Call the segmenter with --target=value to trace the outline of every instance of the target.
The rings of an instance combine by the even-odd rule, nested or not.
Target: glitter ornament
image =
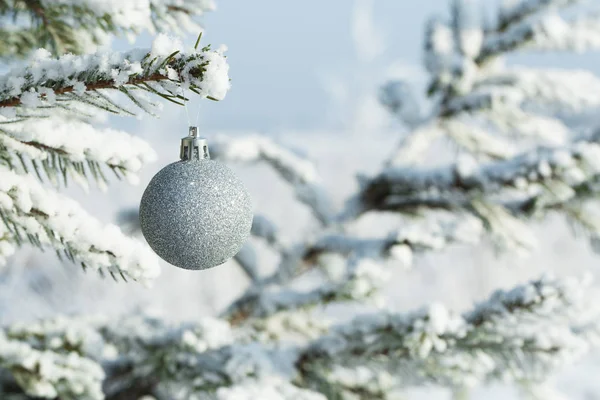
[[[220,265],[233,256],[240,250],[250,233],[253,216],[250,196],[240,179],[226,166],[210,159],[206,138],[198,138],[198,131],[196,127],[190,127],[190,133],[188,137],[181,139],[180,160],[165,167],[152,178],[142,197],[140,205],[140,221],[142,232],[151,248],[165,261],[183,269],[196,270],[211,268]]]

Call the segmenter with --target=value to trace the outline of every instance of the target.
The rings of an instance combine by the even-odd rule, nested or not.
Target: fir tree
[[[64,317],[27,324],[15,324],[0,331],[0,393],[6,399],[45,398],[76,399],[388,399],[409,386],[433,384],[452,388],[457,399],[468,398],[469,389],[480,384],[511,381],[521,386],[525,395],[546,398],[542,383],[554,370],[585,355],[600,339],[600,305],[588,278],[559,280],[548,276],[498,292],[461,315],[438,303],[406,314],[384,309],[344,322],[331,322],[318,312],[325,304],[375,302],[392,269],[417,264],[419,254],[489,238],[499,251],[526,252],[538,240],[528,227],[551,214],[559,214],[588,235],[594,247],[600,238],[600,218],[594,211],[600,171],[600,135],[573,117],[600,104],[600,80],[589,72],[507,66],[503,58],[517,52],[548,50],[570,52],[600,48],[600,20],[575,8],[578,0],[526,0],[510,2],[495,12],[493,21],[483,23],[472,15],[473,3],[455,0],[446,19],[433,18],[425,28],[424,63],[430,77],[427,106],[421,107],[408,82],[390,82],[381,89],[381,102],[410,129],[376,176],[360,178],[360,189],[337,211],[312,163],[265,137],[220,138],[210,151],[223,161],[266,164],[292,186],[298,201],[310,209],[321,230],[311,237],[283,238],[274,222],[257,214],[252,231],[254,238],[235,258],[252,283],[220,316],[174,327],[161,319],[131,314],[116,320],[100,317]],[[120,177],[132,177],[154,154],[146,144],[122,132],[97,129],[88,121],[93,110],[123,114],[153,110],[147,95],[181,103],[187,100],[179,93],[182,86],[207,98],[222,99],[229,86],[224,55],[207,47],[186,54],[159,35],[152,50],[53,57],[65,52],[80,52],[114,34],[134,34],[143,29],[170,30],[211,5],[208,1],[151,0],[131,9],[123,1],[0,1],[1,12],[20,21],[23,14],[31,18],[30,25],[19,23],[4,29],[0,52],[4,57],[34,53],[28,67],[11,71],[0,79],[0,211],[2,218],[0,254],[5,260],[16,247],[28,241],[37,246],[55,248],[60,256],[120,279],[150,282],[159,270],[155,257],[144,245],[121,234],[116,227],[101,225],[74,203],[38,181],[60,187],[69,181],[107,183],[107,168]],[[360,236],[352,226],[368,212],[405,217],[403,226],[378,238]],[[281,256],[275,272],[265,277],[252,244],[260,240]],[[438,140],[449,141],[456,157],[448,164],[431,166],[431,147]],[[311,289],[299,290],[295,282],[310,272],[320,277]],[[78,141],[69,134],[75,129],[82,134]],[[43,46],[55,53],[34,49]]]

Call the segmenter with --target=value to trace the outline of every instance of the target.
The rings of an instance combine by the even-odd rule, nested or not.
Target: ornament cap
[[[207,139],[198,136],[198,127],[190,126],[189,129],[189,135],[181,139],[180,152],[180,159],[186,161],[193,160],[197,160],[210,159],[210,156],[208,148],[208,143]]]

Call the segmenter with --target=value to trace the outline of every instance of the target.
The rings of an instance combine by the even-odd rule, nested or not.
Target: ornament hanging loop
[[[199,160],[210,159],[207,139],[198,136],[198,127],[194,126],[189,126],[189,135],[181,139],[180,152],[180,159],[184,161]]]

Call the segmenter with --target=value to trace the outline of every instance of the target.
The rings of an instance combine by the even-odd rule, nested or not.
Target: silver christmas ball
[[[143,234],[151,248],[163,259],[171,264],[184,269],[197,270],[210,268],[220,265],[237,253],[249,236],[253,218],[251,198],[240,179],[225,165],[209,159],[206,140],[191,135],[182,140],[181,161],[170,164],[157,173],[151,180],[142,197],[140,205],[140,223]]]

